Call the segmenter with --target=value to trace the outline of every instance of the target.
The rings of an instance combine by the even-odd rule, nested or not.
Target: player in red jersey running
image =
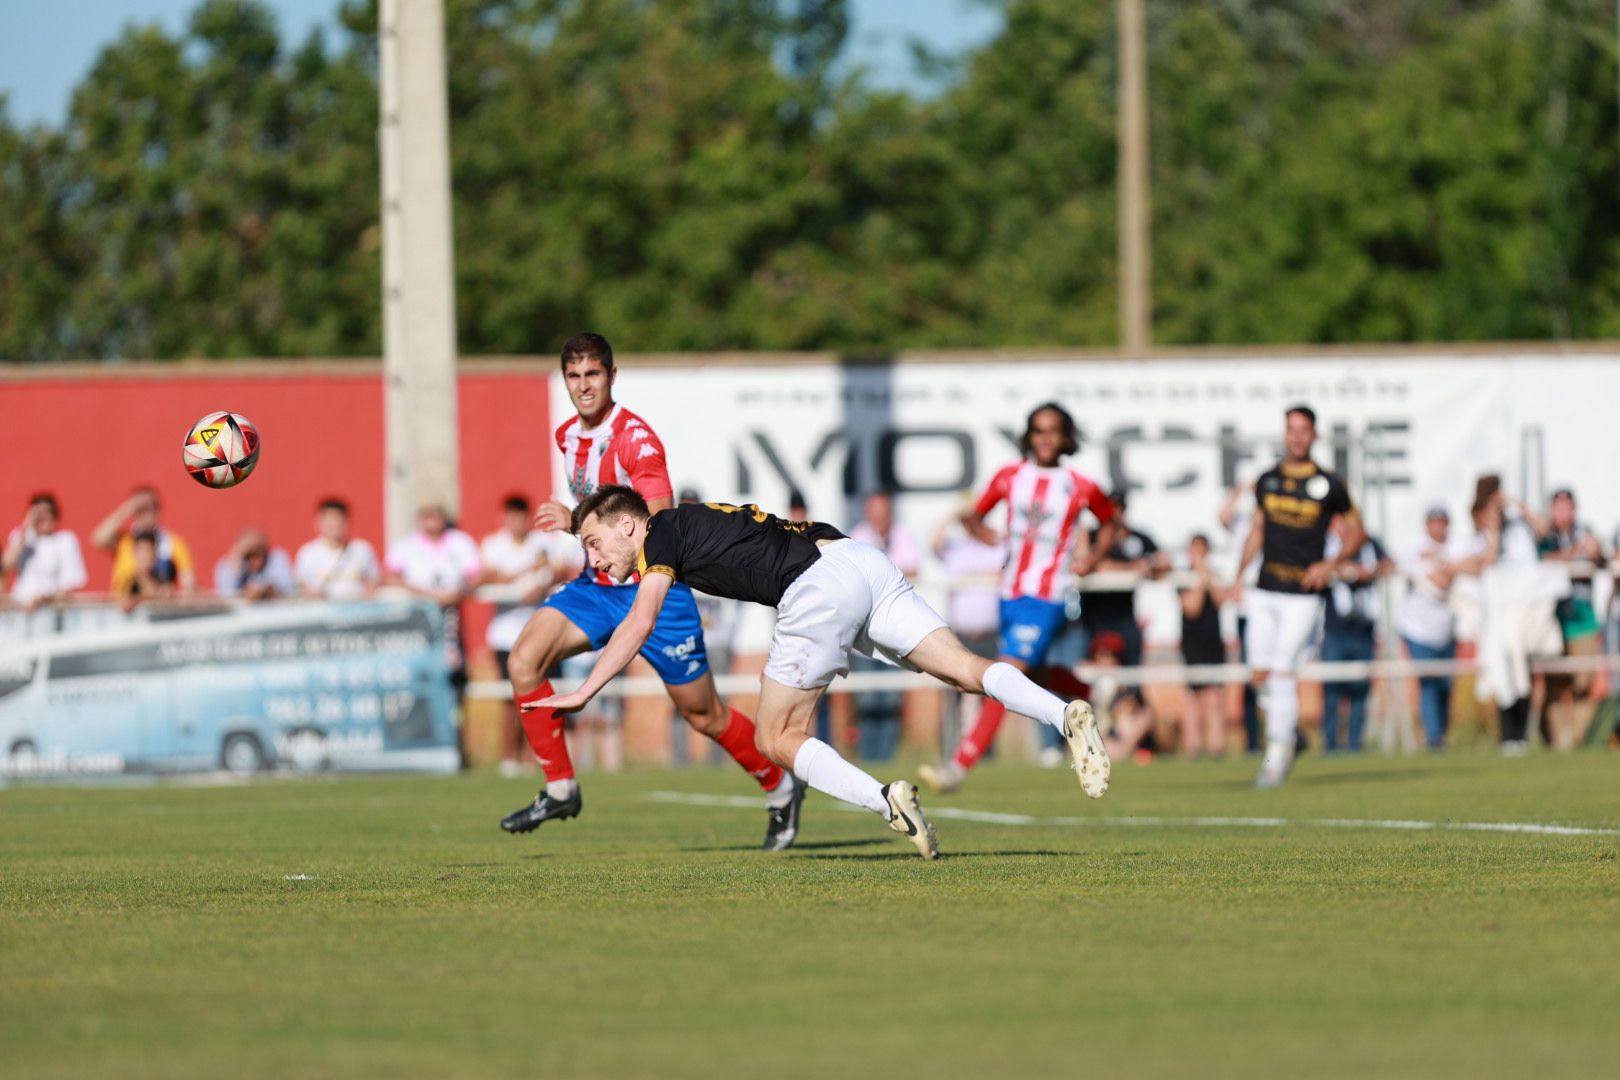
[[[1113,506],[1095,483],[1060,460],[1078,450],[1079,434],[1072,416],[1055,402],[1038,406],[1029,416],[1020,444],[1024,459],[999,469],[973,508],[962,516],[963,526],[984,543],[1002,543],[983,518],[998,504],[1006,504],[1005,542],[1009,545],[1001,581],[999,661],[1026,673],[1068,698],[1085,698],[1087,690],[1068,670],[1045,666],[1046,655],[1065,619],[1064,595],[1071,575],[1085,576],[1114,542],[1119,525]],[[922,765],[919,772],[924,782],[942,794],[956,790],[991,745],[1006,713],[1003,703],[986,696],[976,723],[962,738],[951,760],[937,766]],[[1094,763],[1101,775],[1080,777],[1086,794],[1096,799],[1107,791],[1109,762],[1105,756]],[[1088,545],[1079,518],[1086,508],[1103,524],[1095,542]]]
[[[583,801],[564,739],[562,715],[549,708],[523,710],[524,706],[552,696],[554,690],[544,674],[565,657],[601,648],[628,613],[638,590],[636,575],[623,583],[590,569],[551,596],[531,618],[509,654],[510,678],[528,742],[545,772],[546,783],[533,802],[506,816],[500,826],[511,834],[531,831],[547,820],[575,817]],[[605,485],[630,485],[656,510],[674,505],[662,442],[643,420],[614,401],[612,391],[616,375],[611,345],[599,335],[586,333],[570,338],[560,355],[564,377],[576,413],[555,434],[567,464],[569,492],[581,501]],[[754,722],[722,702],[709,669],[699,613],[690,589],[680,585],[663,605],[655,628],[639,652],[653,665],[680,713],[693,728],[713,738],[766,791],[768,808],[766,850],[784,850],[795,841],[805,789],[786,771],[769,761],[757,748]],[[547,530],[570,530],[572,510],[552,499],[537,509],[536,527]]]

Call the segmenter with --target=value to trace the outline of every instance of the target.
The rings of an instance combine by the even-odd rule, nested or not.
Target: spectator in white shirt
[[[485,536],[480,544],[483,584],[505,586],[486,634],[486,643],[496,657],[503,680],[509,678],[508,664],[511,649],[538,604],[554,589],[578,574],[583,565],[583,553],[577,538],[565,531],[543,531],[532,527],[532,505],[527,496],[514,493],[503,501],[503,527]],[[525,743],[515,703],[506,700],[507,728],[503,744],[502,773],[512,774],[521,768]]]
[[[0,563],[3,572],[15,574],[11,590],[11,598],[30,612],[47,603],[63,604],[70,594],[86,585],[87,577],[77,537],[71,531],[59,528],[60,512],[55,496],[41,492],[30,498],[23,522],[10,532]]]
[[[1453,584],[1477,545],[1451,540],[1449,513],[1443,504],[1433,505],[1425,512],[1425,536],[1407,551],[1398,564],[1408,586],[1398,628],[1411,658],[1416,661],[1453,660],[1456,655],[1456,616],[1451,604]],[[1428,748],[1436,751],[1444,747],[1450,712],[1452,681],[1450,675],[1423,675],[1418,677],[1421,718]]]
[[[481,577],[482,569],[476,542],[466,533],[452,526],[444,507],[429,503],[418,511],[419,530],[395,541],[389,546],[384,563],[384,583],[435,600],[443,612],[444,640],[453,685],[459,694],[466,682],[465,650],[461,629],[460,605]]]
[[[252,601],[291,597],[297,593],[291,563],[284,549],[271,547],[264,531],[250,527],[243,531],[233,548],[219,559],[215,568],[215,592],[222,597],[238,597]]]
[[[341,498],[329,497],[319,502],[315,522],[317,536],[300,547],[295,560],[295,576],[299,590],[305,595],[333,600],[354,600],[370,595],[379,579],[379,567],[374,549],[367,541],[350,537],[349,505]]]

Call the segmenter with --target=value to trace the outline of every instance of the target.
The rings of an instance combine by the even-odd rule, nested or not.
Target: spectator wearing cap
[[[1394,566],[1378,539],[1368,534],[1352,560],[1341,566],[1338,577],[1329,589],[1323,619],[1322,659],[1327,662],[1371,662],[1374,658],[1379,604],[1374,580],[1393,571]],[[1370,677],[1324,680],[1322,731],[1325,750],[1339,750],[1339,725],[1342,711],[1346,724],[1345,750],[1361,750],[1371,681]],[[1348,524],[1342,514],[1332,519],[1323,558],[1336,561],[1343,549]]]
[[[1477,554],[1470,543],[1451,539],[1449,511],[1443,504],[1432,504],[1425,513],[1424,536],[1411,546],[1398,561],[1399,571],[1406,579],[1407,591],[1397,625],[1409,656],[1416,661],[1450,661],[1456,658],[1456,617],[1452,605],[1453,586],[1466,561]],[[1444,747],[1449,720],[1452,685],[1451,675],[1431,674],[1418,676],[1420,712],[1427,747],[1434,751]]]
[[[109,592],[126,597],[141,592],[133,586],[138,572],[134,540],[143,534],[151,539],[154,561],[148,573],[148,592],[153,585],[173,586],[168,591],[189,595],[197,586],[190,549],[183,539],[162,526],[160,501],[156,490],[147,484],[135,489],[130,496],[103,519],[92,533],[92,544],[113,554],[113,562]]]
[[[71,531],[61,528],[59,506],[53,494],[40,493],[30,497],[22,523],[11,531],[0,559],[0,571],[14,575],[10,594],[12,599],[30,612],[46,604],[64,604],[70,593],[85,587],[87,576],[78,539]]]
[[[1551,494],[1544,532],[1538,538],[1537,550],[1542,560],[1570,564],[1570,593],[1559,601],[1555,611],[1562,633],[1565,657],[1590,658],[1600,655],[1602,630],[1594,604],[1593,571],[1604,555],[1598,538],[1588,527],[1578,522],[1574,491],[1564,487]],[[1566,751],[1579,743],[1592,719],[1591,694],[1593,671],[1588,671],[1550,673],[1545,677],[1546,703],[1544,714],[1544,734],[1549,745]]]
[[[214,574],[215,592],[221,597],[238,597],[252,602],[294,596],[297,591],[290,560],[284,549],[271,547],[264,532],[257,528],[249,527],[242,532],[233,548],[217,561]]]

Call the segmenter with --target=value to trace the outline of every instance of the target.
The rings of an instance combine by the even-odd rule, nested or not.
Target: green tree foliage
[[[845,0],[446,0],[460,346],[467,353],[546,352],[583,325],[602,329],[628,349],[830,348],[862,353],[909,346],[1110,345],[1115,339],[1116,44],[1112,5],[1056,0],[1003,0],[1005,31],[970,56],[921,58],[949,83],[932,99],[874,92],[839,66],[850,24]],[[1148,0],[1155,331],[1162,344],[1581,337],[1620,334],[1620,166],[1614,8],[1599,0]],[[284,46],[264,0],[203,0],[181,36],[135,25],[108,47],[78,89],[64,130],[21,129],[0,116],[0,356],[12,359],[376,354],[380,347],[376,126],[377,0],[344,0],[340,41]]]

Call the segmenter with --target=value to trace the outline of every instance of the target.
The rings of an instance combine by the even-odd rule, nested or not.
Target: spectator
[[[239,597],[252,601],[291,597],[297,593],[290,560],[283,549],[271,547],[263,531],[250,527],[243,531],[233,548],[217,561],[214,574],[215,592],[222,597]]]
[[[502,527],[484,537],[480,544],[483,583],[507,587],[486,632],[486,644],[495,655],[502,680],[508,679],[510,651],[537,606],[554,588],[576,575],[583,566],[583,553],[577,540],[564,530],[545,531],[533,528],[531,502],[525,495],[514,493],[502,501]],[[516,705],[510,700],[504,701],[507,723],[501,766],[502,775],[515,775],[526,763],[525,742]]]
[[[152,532],[144,531],[129,535],[127,548],[129,563],[128,574],[117,578],[121,587],[117,595],[120,608],[127,614],[144,601],[169,598],[177,594],[174,561],[163,559],[158,536]]]
[[[788,512],[787,519],[793,521],[809,521],[810,519],[806,500],[804,496],[797,488],[790,490],[788,502]]]
[[[961,509],[942,520],[932,539],[931,549],[941,563],[949,581],[946,622],[970,650],[988,658],[996,656],[1000,599],[996,580],[1006,561],[1005,545],[986,543],[961,527],[961,514],[972,509],[973,495],[969,491]]]
[[[1329,587],[1323,618],[1322,659],[1327,662],[1371,662],[1375,655],[1378,609],[1375,581],[1394,568],[1379,540],[1368,533],[1352,560],[1341,564],[1336,581]],[[1324,680],[1322,731],[1326,751],[1337,751],[1341,712],[1346,712],[1347,727],[1345,749],[1358,752],[1362,746],[1371,677]],[[1343,514],[1331,520],[1323,557],[1327,560],[1337,560],[1344,548],[1347,525]]]
[[[1449,514],[1443,503],[1430,506],[1425,515],[1425,536],[1412,547],[1399,564],[1408,585],[1398,627],[1409,656],[1416,661],[1454,660],[1456,656],[1456,617],[1451,605],[1454,581],[1477,557],[1474,543],[1452,541],[1449,530]],[[1452,680],[1449,675],[1419,675],[1418,680],[1421,719],[1428,749],[1443,749],[1449,721]]]
[[[438,504],[428,504],[419,509],[419,530],[390,544],[384,563],[384,583],[431,599],[440,606],[443,616],[444,643],[453,686],[459,696],[467,681],[464,640],[462,636],[461,603],[481,576],[482,569],[476,542],[466,533],[451,526],[446,510]]]
[[[169,585],[171,593],[190,594],[196,587],[195,571],[189,548],[183,539],[162,527],[160,502],[156,489],[141,485],[103,520],[92,533],[92,541],[95,546],[114,554],[109,591],[120,596],[139,595],[131,586],[137,574],[133,538],[137,533],[151,537],[154,549],[150,583]]]
[[[1119,661],[1126,669],[1139,669],[1143,661],[1143,636],[1135,608],[1135,582],[1123,587],[1083,592],[1080,621],[1089,639],[1094,643],[1100,634],[1113,633],[1119,637],[1121,645]],[[1126,518],[1127,501],[1124,489],[1117,489],[1109,495],[1122,525],[1119,537],[1096,565],[1096,573],[1135,574],[1139,579],[1160,578],[1170,570],[1168,558],[1149,535],[1131,526]],[[1113,703],[1114,724],[1130,730],[1141,729],[1132,744],[1152,725],[1140,686],[1134,682],[1121,688]],[[1093,527],[1091,539],[1096,540],[1099,530]]]
[[[1576,565],[1570,568],[1570,594],[1559,601],[1555,610],[1562,634],[1565,657],[1577,658],[1599,657],[1602,650],[1602,628],[1594,605],[1593,570],[1603,557],[1600,541],[1591,530],[1577,521],[1574,492],[1566,488],[1552,493],[1545,531],[1538,539],[1538,552],[1543,560]],[[1543,727],[1548,744],[1567,751],[1580,743],[1592,719],[1591,692],[1594,672],[1588,671],[1550,673],[1545,676],[1546,698]]]
[[[1481,701],[1494,700],[1498,708],[1502,754],[1522,757],[1526,752],[1531,688],[1530,659],[1560,654],[1563,642],[1555,615],[1556,600],[1568,592],[1567,578],[1537,572],[1547,568],[1538,563],[1537,536],[1547,531],[1537,515],[1521,501],[1512,501],[1517,515],[1508,514],[1509,501],[1501,489],[1499,477],[1491,473],[1478,479],[1472,510],[1484,543],[1481,555],[1483,609],[1476,694]]]
[[[367,541],[349,537],[349,505],[340,498],[328,497],[318,504],[315,522],[316,536],[298,549],[295,562],[295,578],[303,595],[333,600],[352,600],[370,595],[379,579],[379,569],[374,549]]]
[[[73,532],[59,527],[60,517],[59,505],[51,493],[39,493],[30,498],[22,523],[11,531],[0,559],[0,572],[14,574],[11,590],[11,598],[30,612],[46,604],[64,605],[71,593],[87,584],[87,577],[78,540]]]
[[[857,693],[853,696],[859,742],[859,756],[866,761],[892,761],[899,738],[903,695],[899,689]],[[920,565],[920,554],[915,540],[906,528],[894,520],[892,497],[887,491],[870,493],[865,499],[863,520],[852,529],[849,535],[884,552],[908,579],[916,576]],[[882,662],[856,654],[852,659],[852,672],[878,672],[895,670]]]
[[[1220,609],[1230,591],[1220,584],[1209,564],[1210,545],[1207,535],[1195,534],[1189,540],[1187,554],[1192,583],[1179,589],[1181,604],[1181,653],[1188,666],[1225,664],[1226,650],[1221,630]],[[1182,750],[1190,758],[1224,756],[1226,736],[1225,705],[1222,692],[1225,680],[1206,676],[1189,676],[1182,726]]]

